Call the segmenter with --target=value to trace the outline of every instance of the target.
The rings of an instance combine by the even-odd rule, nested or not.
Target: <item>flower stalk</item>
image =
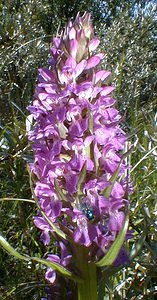
[[[79,267],[83,276],[84,281],[80,283],[78,283],[78,300],[96,300],[98,299],[97,290],[97,268],[95,264],[91,262],[88,262],[88,260],[87,253],[88,255],[87,249],[83,248],[85,247],[80,247],[78,251],[79,251]]]

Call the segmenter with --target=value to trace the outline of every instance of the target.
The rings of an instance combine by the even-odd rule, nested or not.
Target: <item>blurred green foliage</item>
[[[136,146],[131,156],[132,169],[130,174],[134,189],[131,199],[130,228],[134,230],[133,237],[128,243],[128,249],[131,250],[132,260],[130,265],[116,270],[116,277],[114,268],[102,270],[102,278],[99,290],[99,300],[114,299],[151,299],[156,299],[157,290],[156,286],[157,270],[157,165],[157,118],[156,109],[157,105],[156,54],[157,20],[156,11],[157,6],[154,0],[145,1],[93,0],[67,1],[59,0],[21,0],[7,1],[1,0],[0,5],[0,110],[0,198],[22,198],[31,199],[31,193],[29,185],[29,176],[27,170],[27,163],[31,161],[31,152],[27,140],[25,127],[26,119],[26,107],[32,100],[37,74],[37,69],[47,65],[51,40],[70,18],[75,17],[78,11],[84,12],[86,10],[91,12],[96,34],[101,38],[101,50],[106,53],[104,61],[104,67],[112,71],[112,81],[116,87],[115,96],[118,102],[130,140]],[[0,299],[13,300],[42,299],[47,284],[44,280],[43,269],[38,265],[29,264],[17,261],[0,249]],[[31,255],[44,256],[44,248],[39,239],[39,233],[33,225],[32,216],[36,214],[36,209],[33,204],[19,201],[3,200],[0,204],[0,230],[19,251]],[[53,244],[50,249],[53,251]]]
[[[156,69],[157,65],[156,54],[156,33],[157,23],[154,11],[149,9],[146,14],[138,10],[135,17],[129,16],[128,11],[126,11],[122,14],[120,19],[118,18],[114,19],[110,28],[104,28],[102,48],[106,53],[106,57],[105,66],[113,71],[113,81],[116,87],[116,96],[119,102],[120,110],[126,114],[126,121],[131,127],[133,123],[139,112],[144,105],[148,107],[149,105],[153,108],[153,102],[155,109],[157,94],[157,82]]]

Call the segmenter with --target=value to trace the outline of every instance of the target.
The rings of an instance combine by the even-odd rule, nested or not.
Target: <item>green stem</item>
[[[80,247],[82,248],[78,249],[79,253],[79,267],[81,270],[82,275],[84,280],[83,283],[78,283],[78,300],[98,300],[97,291],[97,282],[96,265],[93,263],[88,263],[87,256],[87,249]]]
[[[110,291],[109,296],[109,300],[113,300],[113,295]]]

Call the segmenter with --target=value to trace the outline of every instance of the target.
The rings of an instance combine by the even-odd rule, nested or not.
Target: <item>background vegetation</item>
[[[86,10],[91,12],[96,34],[101,37],[101,48],[106,54],[103,67],[112,71],[112,81],[116,87],[115,96],[118,100],[118,105],[124,120],[124,125],[132,144],[136,145],[131,157],[132,170],[130,175],[134,186],[134,192],[131,198],[131,207],[130,228],[135,230],[133,236],[127,246],[132,258],[130,265],[119,269],[103,269],[101,283],[99,289],[99,300],[110,299],[156,299],[157,291],[157,148],[157,84],[156,71],[157,26],[156,1],[118,1],[85,0],[87,1],[51,0],[1,0],[0,5],[0,138],[0,198],[31,199],[27,164],[32,159],[26,135],[26,107],[32,100],[37,74],[37,69],[47,65],[51,40],[70,18],[75,17],[78,11],[84,12]],[[15,200],[0,200],[0,231],[18,251],[31,255],[44,256],[44,249],[39,239],[39,232],[33,227],[32,216],[36,213],[36,209],[32,203]],[[0,249],[0,299],[16,300],[39,299],[46,294],[45,289],[47,285],[44,279],[44,269],[38,265],[29,264],[16,260]]]

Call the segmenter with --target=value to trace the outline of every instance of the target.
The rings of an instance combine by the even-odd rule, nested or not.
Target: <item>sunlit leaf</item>
[[[10,254],[19,259],[29,261],[30,259],[29,257],[22,255],[15,250],[0,234],[0,243],[3,248]]]
[[[109,197],[111,193],[115,182],[119,174],[120,169],[121,165],[121,162],[120,162],[118,167],[112,176],[109,181],[110,185],[105,188],[102,193],[104,197],[109,198]]]
[[[17,201],[24,202],[35,203],[35,201],[31,199],[26,199],[12,198],[0,198],[0,201]]]
[[[77,191],[78,195],[82,193],[82,184],[85,180],[86,176],[86,160],[79,175],[79,177],[77,187]]]
[[[55,188],[60,200],[63,201],[61,200],[67,201],[67,199],[61,188],[62,187],[59,187],[57,179],[55,177],[54,182]]]
[[[144,244],[146,237],[146,233],[147,232],[143,231],[140,237],[137,242],[134,243],[136,244],[134,244],[132,249],[130,253],[130,258],[133,259],[139,254]]]
[[[53,223],[45,213],[39,204],[38,199],[35,194],[34,191],[34,187],[33,185],[31,172],[30,171],[28,166],[27,170],[28,168],[29,175],[29,179],[31,191],[34,198],[36,204],[41,213],[44,218],[52,228],[56,234],[60,237],[64,239],[68,239],[65,233],[57,226]]]
[[[93,134],[93,123],[94,125],[93,120],[93,116],[92,112],[88,109],[88,127],[91,134]]]
[[[100,267],[111,265],[115,260],[123,244],[127,231],[129,223],[129,217],[127,214],[123,227],[119,233],[116,239],[112,245],[109,249],[107,253],[101,260],[96,263],[97,266]]]
[[[60,136],[62,139],[66,139],[68,129],[67,131],[67,129],[64,125],[58,122],[57,126],[59,131]]]
[[[73,280],[79,282],[83,280],[81,278],[76,276],[68,270],[59,264],[50,261],[42,258],[35,257],[31,257],[24,255],[23,255],[18,252],[0,235],[0,243],[3,248],[10,254],[18,259],[28,261],[33,261],[47,266],[48,267],[53,269],[54,270],[55,270],[62,275],[68,277]]]

